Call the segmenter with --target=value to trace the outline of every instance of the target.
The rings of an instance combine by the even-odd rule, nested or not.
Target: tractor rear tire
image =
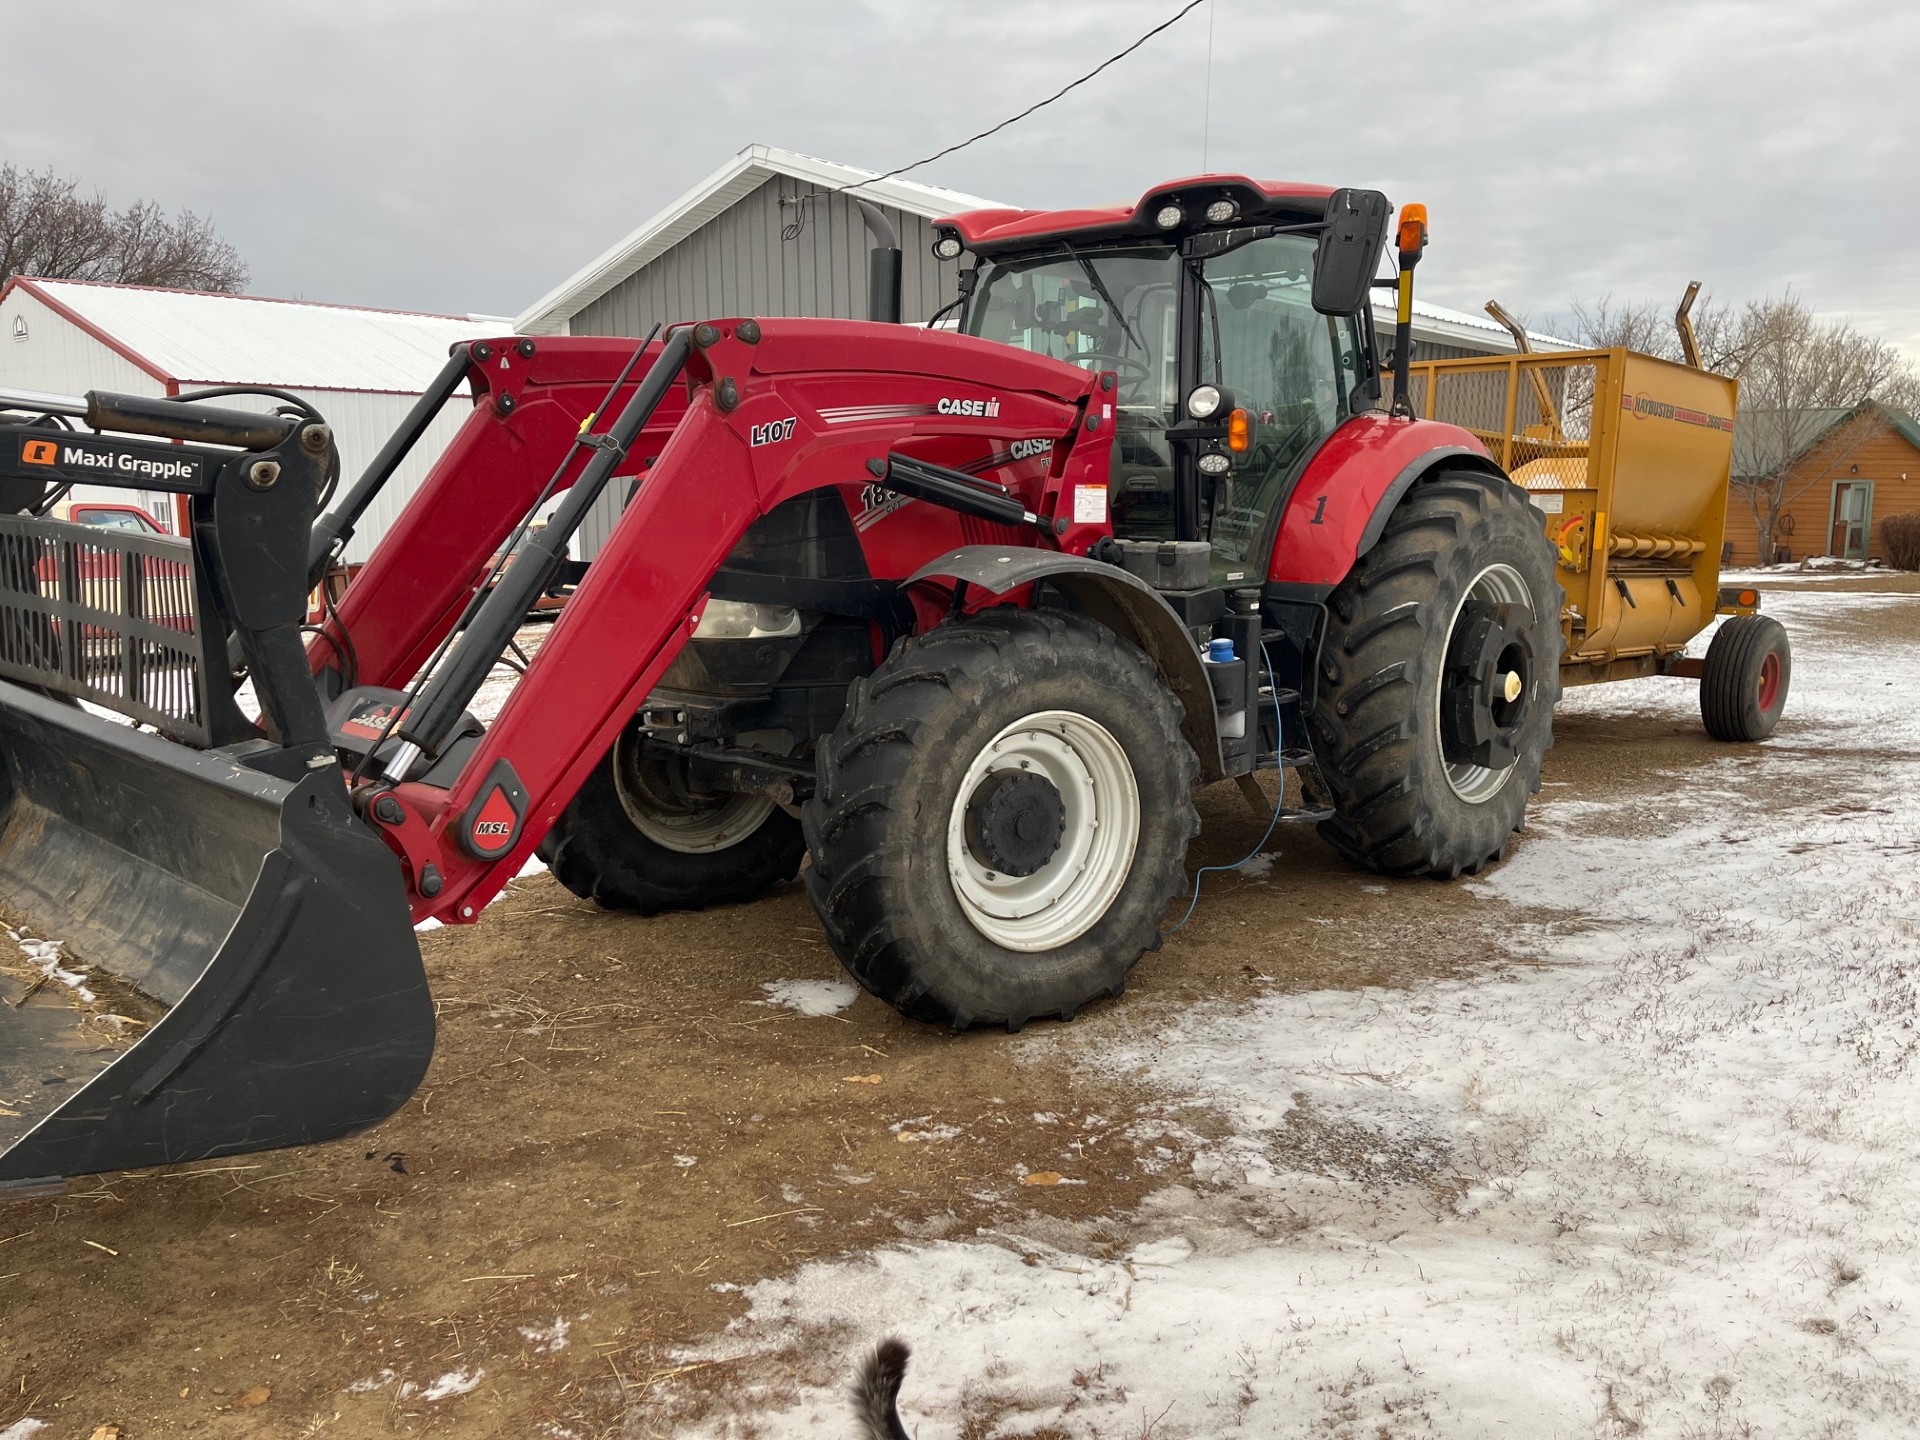
[[[538,852],[563,887],[606,908],[634,911],[645,915],[749,900],[797,874],[805,849],[799,821],[771,801],[742,793],[721,798],[694,797],[672,784],[678,760],[630,730],[620,736],[543,840]]]
[[[1791,653],[1787,634],[1777,620],[1756,613],[1730,617],[1714,635],[1703,664],[1700,688],[1702,722],[1710,737],[1729,742],[1755,742],[1769,737],[1784,711],[1791,677]]]
[[[1318,826],[1321,836],[1346,858],[1377,873],[1452,878],[1500,861],[1539,784],[1542,758],[1552,742],[1552,710],[1558,699],[1562,596],[1554,550],[1523,490],[1503,479],[1471,471],[1445,470],[1416,483],[1399,502],[1380,537],[1330,596],[1308,722],[1310,742],[1336,814]]]
[[[992,1023],[1016,1032],[1033,1016],[1069,1018],[1090,1000],[1122,992],[1127,972],[1156,941],[1167,904],[1184,886],[1184,853],[1200,825],[1192,794],[1198,764],[1181,730],[1181,708],[1142,651],[1079,614],[1001,607],[904,641],[872,675],[854,684],[842,722],[819,748],[817,793],[802,810],[812,862],[804,876],[831,946],[861,986],[908,1016],[964,1028]]]

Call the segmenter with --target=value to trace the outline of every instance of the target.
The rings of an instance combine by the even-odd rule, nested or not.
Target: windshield
[[[1117,412],[1111,504],[1114,533],[1129,538],[1171,538],[1174,533],[1174,465],[1166,430],[1180,419],[1179,337],[1182,323],[1198,336],[1197,376],[1224,384],[1256,421],[1255,449],[1227,478],[1202,481],[1202,526],[1213,547],[1216,580],[1236,580],[1250,574],[1269,529],[1266,522],[1307,453],[1345,417],[1361,365],[1361,340],[1351,318],[1321,316],[1310,306],[1314,236],[1269,236],[1188,267],[1196,277],[1188,296],[1198,315],[1181,316],[1182,261],[1173,242],[1089,250],[1067,248],[988,264],[966,314],[965,332],[1117,375]]]
[[[967,314],[966,333],[1099,370],[1113,370],[1117,377],[1115,446],[1110,501],[1115,532],[1130,535],[1172,530],[1172,455],[1164,433],[1175,418],[1178,400],[1177,335],[1179,259],[1173,244],[1155,244],[1094,252],[1065,249],[989,266]]]

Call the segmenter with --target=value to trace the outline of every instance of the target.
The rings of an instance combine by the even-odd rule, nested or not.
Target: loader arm
[[[548,638],[494,722],[448,781],[363,779],[355,800],[401,856],[415,919],[469,922],[518,869],[671,664],[697,623],[711,578],[750,524],[790,497],[835,485],[853,491],[884,480],[892,453],[954,436],[1024,433],[1061,437],[1025,543],[1079,554],[1107,529],[1073,520],[1075,486],[1107,484],[1111,426],[1103,413],[1105,376],[968,337],[874,325],[780,319],[766,322],[715,321],[695,328],[673,421],[664,402],[628,452],[653,461]],[[366,673],[402,677],[471,595],[474,555],[496,542],[545,482],[541,464],[519,458],[517,431],[493,424],[482,408],[353,587],[341,609]],[[555,392],[544,433],[570,444],[576,410]],[[414,608],[367,644],[358,627],[403,598]],[[465,542],[456,548],[436,526],[457,489]],[[483,610],[460,643],[505,648]],[[425,577],[403,573],[423,557],[432,562]]]
[[[486,576],[490,561],[529,510],[563,459],[556,494],[569,488],[590,451],[576,442],[633,355],[631,339],[583,339],[478,342],[464,346],[473,410],[324,623],[328,639],[309,647],[314,673],[335,672],[327,688],[338,689],[348,677],[360,684],[404,687],[443,641]],[[685,394],[671,396],[613,474],[624,488],[659,450],[685,411]],[[616,390],[612,410],[624,404],[663,346],[657,341],[646,346],[629,382]]]

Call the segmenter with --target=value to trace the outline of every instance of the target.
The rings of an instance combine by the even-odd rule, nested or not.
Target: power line
[[[1178,12],[1143,34],[1125,48],[1052,94],[1003,121],[964,140],[894,170],[837,188],[833,193],[841,193],[901,175],[963,149],[1012,125],[1060,99],[1138,49],[1201,5],[1206,0],[1190,0]]]

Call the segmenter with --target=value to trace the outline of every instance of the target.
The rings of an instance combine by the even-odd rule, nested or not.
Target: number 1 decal
[[[1323,494],[1317,497],[1316,510],[1308,523],[1315,525],[1320,525],[1324,523],[1324,515],[1328,499],[1327,495]]]

